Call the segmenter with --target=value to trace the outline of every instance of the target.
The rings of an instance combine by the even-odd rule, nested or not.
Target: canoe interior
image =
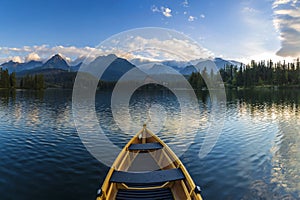
[[[97,200],[132,199],[136,198],[140,200],[142,195],[144,199],[174,199],[178,200],[187,199],[192,199],[201,200],[201,195],[195,192],[195,185],[189,174],[181,162],[171,149],[149,130],[145,127],[135,135],[123,149],[115,161],[108,174],[102,186],[102,195],[97,198]],[[166,182],[147,184],[135,184],[117,183],[109,181],[115,171],[130,172],[147,172],[159,170],[169,170],[171,169],[180,169],[185,177],[181,180],[167,181]],[[134,148],[129,147],[132,144],[146,144],[150,143],[159,143],[163,147],[159,149],[151,149],[152,146],[158,146],[149,144],[150,149],[146,150],[131,150],[138,146],[145,147],[142,145],[133,145]]]

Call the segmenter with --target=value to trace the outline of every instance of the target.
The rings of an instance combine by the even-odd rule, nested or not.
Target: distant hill
[[[134,59],[130,61],[138,67],[141,66],[141,67],[146,66],[144,65],[150,66],[151,62],[153,64],[159,64],[171,67],[176,70],[185,75],[190,75],[193,71],[195,72],[194,68],[190,66],[198,66],[198,70],[196,71],[203,70],[200,68],[205,68],[201,66],[204,66],[208,64],[211,65],[212,63],[207,61],[211,61],[214,63],[218,70],[225,67],[226,65],[230,66],[231,65],[235,66],[239,66],[242,64],[241,63],[236,61],[230,60],[226,60],[221,58],[207,59],[201,59],[200,57],[200,59],[188,61],[187,62],[183,61],[179,61],[169,60],[160,62],[147,60],[145,59]]]
[[[194,72],[201,72],[206,67],[208,73],[210,73],[211,69],[216,67],[220,69],[227,65],[240,66],[240,63],[235,61],[218,58],[211,60],[198,59],[187,62],[170,60],[158,62],[142,59],[134,59],[129,62],[129,61],[123,58],[120,58],[113,54],[105,56],[100,56],[90,62],[86,67],[90,68],[93,75],[102,74],[101,81],[113,82],[118,81],[124,74],[133,69],[137,69],[139,76],[146,73],[154,77],[156,76],[163,80],[166,77],[168,80],[175,79],[178,75],[176,71],[185,76],[189,76]],[[44,63],[40,61],[34,61],[34,60],[24,63],[20,63],[11,61],[1,64],[0,68],[4,69],[8,69],[9,73],[16,72],[18,78],[27,75],[43,74],[47,83],[52,86],[56,86],[71,87],[77,72],[81,69],[82,63],[85,59],[83,56],[68,64],[60,54],[56,54]],[[133,76],[132,79],[139,78]],[[163,75],[170,75],[167,77]]]
[[[11,61],[4,63],[0,65],[0,68],[5,69],[3,70],[8,69],[9,73],[16,72],[20,77],[20,75],[29,74],[48,69],[58,69],[66,71],[76,71],[78,70],[81,63],[78,64],[74,66],[69,66],[67,62],[58,54],[56,54],[44,63],[41,61],[35,61],[33,60],[28,62],[22,63],[15,62]]]
[[[41,66],[44,64],[40,61],[32,61],[34,60],[24,63],[20,63],[11,61],[1,64],[0,67],[2,67],[2,69],[8,69],[9,73],[16,72],[16,73],[19,72],[26,70],[30,70]]]
[[[103,74],[102,75],[101,80],[106,81],[116,81],[120,79],[125,73],[134,68],[136,68],[136,66],[132,64],[128,61],[126,59],[120,58],[112,54],[111,55],[98,57],[94,62],[93,60],[92,66],[97,68],[102,67],[106,68]],[[110,62],[107,62],[108,59],[110,59]]]
[[[180,70],[180,73],[184,75],[189,75],[193,73],[193,72],[197,72],[198,71],[195,66],[191,65],[190,65],[188,66],[187,66],[184,68]]]
[[[160,63],[150,63],[143,65],[139,66],[139,68],[148,74],[179,74],[175,72],[179,70],[177,70],[169,66],[164,65]]]
[[[184,61],[179,61],[169,60],[160,62],[143,59],[135,59],[128,61],[124,59],[111,54],[107,56],[99,56],[92,62],[97,63],[102,63],[109,58],[116,59],[108,68],[103,76],[103,80],[116,80],[120,75],[134,67],[137,67],[151,74],[171,73],[171,71],[166,68],[166,66],[171,67],[177,71],[185,75],[189,75],[196,70],[192,66],[197,66],[197,71],[201,70],[200,68],[208,64],[211,65],[207,59],[199,59],[186,62]],[[63,57],[58,54],[56,54],[44,63],[40,61],[34,61],[34,60],[24,63],[20,63],[11,61],[1,64],[0,67],[3,69],[8,69],[9,73],[16,72],[19,76],[23,75],[27,73],[37,73],[46,69],[58,69],[71,72],[77,72],[85,59],[85,57],[81,57],[76,59],[70,64],[63,59]],[[220,58],[215,58],[212,60],[218,70],[219,69],[223,68],[227,65],[240,66],[242,63],[235,61],[231,60],[227,60]]]
[[[64,59],[58,54],[57,54],[52,57],[45,63],[41,66],[41,69],[60,69],[68,71],[70,70],[70,67]]]
[[[218,69],[224,68],[227,64],[229,66],[231,65],[236,66],[240,66],[241,64],[241,63],[236,61],[230,60],[225,60],[221,58],[216,58],[215,57],[214,62],[216,65]]]

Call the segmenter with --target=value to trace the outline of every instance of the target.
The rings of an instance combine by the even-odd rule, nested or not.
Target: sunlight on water
[[[200,116],[183,119],[180,113],[180,105],[172,93],[165,91],[158,92],[138,91],[132,97],[130,104],[130,113],[133,120],[141,125],[151,116],[157,126],[152,129],[161,129],[158,134],[175,152],[184,154],[180,157],[197,184],[202,187],[204,199],[300,199],[300,91],[232,91],[228,93],[226,120],[222,133],[217,143],[210,153],[203,159],[198,159],[198,153],[204,139],[208,127],[211,108],[209,96],[198,94],[199,102]],[[71,91],[59,90],[46,90],[43,94],[27,91],[17,91],[15,95],[0,90],[0,189],[1,199],[34,199],[38,198],[47,199],[93,199],[96,191],[105,177],[108,168],[91,156],[82,144],[77,134],[73,119],[71,104]],[[96,97],[96,109],[99,122],[106,135],[113,143],[122,148],[135,133],[123,133],[114,121],[110,107],[110,93],[99,91]],[[188,133],[180,133],[180,124],[182,120],[189,126]],[[159,113],[150,113],[152,104]],[[188,149],[186,143],[191,143]]]

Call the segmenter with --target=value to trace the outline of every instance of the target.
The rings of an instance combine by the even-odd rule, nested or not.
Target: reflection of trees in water
[[[262,89],[244,90],[228,90],[226,94],[227,96],[228,101],[234,101],[238,99],[242,100],[246,103],[253,104],[269,104],[267,105],[274,104],[294,104],[298,106],[300,105],[300,89],[282,89],[276,90],[272,89],[260,88]]]
[[[34,101],[36,100],[43,101],[44,97],[44,92],[43,90],[39,91],[31,90],[17,90],[16,93],[17,93],[16,98],[18,100],[23,99],[27,101]]]
[[[272,200],[283,199],[300,199],[300,118],[298,106],[294,103],[290,103],[294,100],[291,99],[290,102],[283,101],[269,104],[251,105],[246,103],[240,104],[239,110],[243,113],[250,109],[251,116],[255,119],[261,120],[268,115],[278,126],[278,131],[275,135],[272,148],[269,150],[272,156],[270,178],[266,178],[265,180],[256,180],[250,185],[248,193],[244,197],[243,199],[268,199]]]
[[[3,109],[9,109],[5,112],[9,112],[14,114],[13,122],[18,122],[21,118],[25,120],[27,126],[36,126],[41,124],[45,126],[57,126],[56,124],[73,127],[73,124],[69,122],[71,122],[71,98],[72,90],[52,89],[43,91],[25,90],[0,90],[0,108],[3,104]]]
[[[6,105],[11,101],[15,101],[16,97],[16,90],[14,89],[1,89],[0,87],[0,103]]]
[[[229,102],[237,101],[238,109],[241,114],[248,114],[255,119],[271,119],[276,120],[276,123],[279,122],[282,117],[286,117],[283,119],[289,121],[300,120],[300,114],[299,110],[300,102],[300,90],[276,91],[266,89],[262,91],[254,91],[250,90],[240,91],[228,91],[227,97]]]

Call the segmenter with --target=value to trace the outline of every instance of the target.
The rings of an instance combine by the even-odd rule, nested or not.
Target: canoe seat
[[[134,172],[114,171],[113,173],[110,180],[112,182],[118,183],[133,184],[145,184],[146,187],[148,183],[149,184],[162,183],[169,181],[181,180],[185,178],[181,170],[182,169],[170,169],[166,170],[162,170],[145,172]]]
[[[163,147],[160,143],[156,142],[152,143],[148,143],[140,144],[131,144],[128,148],[130,151],[135,150],[143,150],[141,151],[145,150],[143,151],[148,150],[154,150],[161,149]]]
[[[139,199],[148,200],[170,200],[174,199],[171,190],[168,188],[164,188],[162,189],[144,190],[131,190],[119,189],[117,193],[116,200],[141,200]]]

